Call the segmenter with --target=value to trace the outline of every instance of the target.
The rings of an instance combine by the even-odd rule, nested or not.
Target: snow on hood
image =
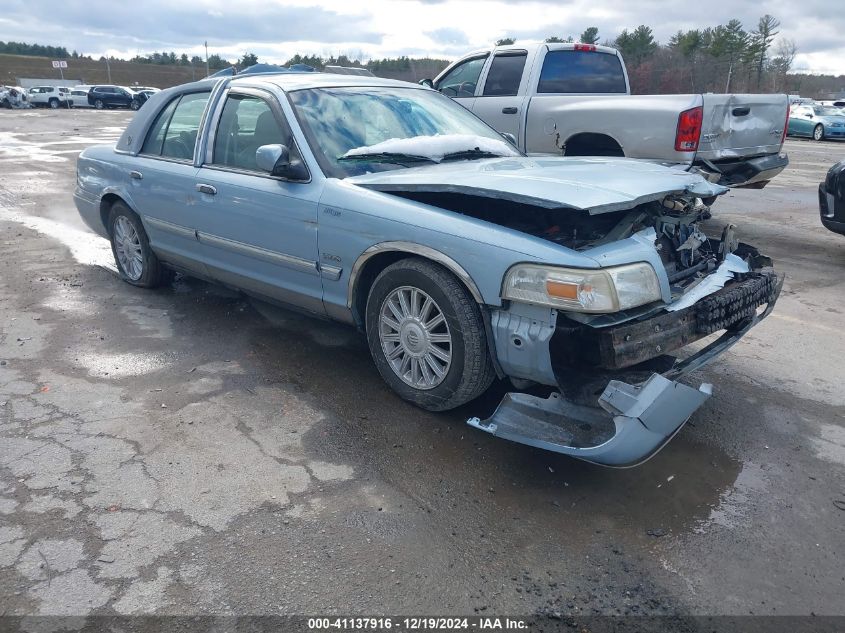
[[[394,138],[373,145],[360,147],[349,150],[344,154],[343,158],[376,153],[401,154],[406,154],[428,158],[439,163],[446,155],[461,152],[477,150],[505,157],[511,157],[521,155],[514,148],[502,140],[486,137],[467,134],[449,134],[447,135],[419,136],[408,138]]]
[[[508,200],[548,208],[566,208],[586,210],[591,214],[605,213],[630,208],[643,203],[660,200],[669,194],[703,197],[718,196],[729,189],[707,181],[699,175],[674,167],[666,167],[651,162],[624,158],[575,157],[518,157],[513,157],[431,164],[349,177],[345,182],[383,192],[447,192]]]

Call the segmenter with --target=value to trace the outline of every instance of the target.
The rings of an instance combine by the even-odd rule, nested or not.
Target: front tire
[[[96,99],[94,103],[94,108],[102,110],[104,107],[104,103],[101,99]]]
[[[481,395],[492,383],[494,374],[480,308],[468,291],[448,270],[428,260],[409,258],[390,265],[381,272],[370,289],[366,309],[366,331],[371,354],[382,378],[400,397],[430,411],[442,411],[457,407]]]
[[[130,106],[129,106],[131,110],[136,111],[140,108],[140,104],[135,100],[134,100],[130,102]]]
[[[815,125],[813,132],[813,140],[820,141],[824,140],[824,128],[822,124]]]
[[[159,286],[165,280],[166,272],[156,255],[151,251],[148,238],[139,217],[124,202],[116,202],[111,209],[108,224],[111,245],[118,271],[122,279],[128,283],[139,287],[152,288]]]
[[[52,109],[58,109],[60,104],[58,100],[54,98],[53,98],[49,100],[49,107]]]

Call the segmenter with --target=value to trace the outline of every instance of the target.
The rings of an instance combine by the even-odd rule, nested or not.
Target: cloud
[[[794,40],[799,48],[796,63],[815,71],[841,73],[845,50],[845,12],[833,10],[830,0],[769,0],[765,4],[712,0],[693,12],[687,3],[664,0],[603,0],[600,4],[592,0],[371,0],[354,4],[346,0],[197,0],[182,4],[171,0],[118,1],[110,0],[4,0],[0,23],[2,38],[61,45],[97,56],[106,51],[138,53],[166,50],[199,54],[206,39],[211,51],[232,57],[252,49],[267,61],[283,61],[296,52],[315,54],[357,53],[372,57],[420,54],[435,57],[456,57],[506,36],[540,40],[552,35],[577,37],[586,27],[597,26],[601,42],[614,39],[621,31],[643,24],[651,26],[657,40],[664,43],[679,30],[712,27],[736,17],[751,32],[762,13],[770,13],[781,21],[780,36]]]
[[[465,32],[460,29],[445,27],[435,30],[426,32],[426,35],[430,37],[434,42],[439,44],[460,45],[467,45],[469,40]]]

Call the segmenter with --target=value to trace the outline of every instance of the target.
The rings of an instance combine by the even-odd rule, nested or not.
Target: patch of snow
[[[439,163],[447,155],[452,153],[478,150],[491,153],[499,156],[519,156],[518,152],[505,141],[487,137],[467,134],[446,134],[448,135],[419,136],[408,138],[394,138],[372,145],[351,149],[344,154],[343,158],[375,153],[406,154],[424,157]]]

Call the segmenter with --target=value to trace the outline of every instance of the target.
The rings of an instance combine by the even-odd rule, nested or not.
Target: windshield
[[[327,176],[341,178],[370,172],[402,168],[417,162],[411,161],[389,162],[391,154],[408,154],[426,160],[425,151],[431,146],[431,137],[442,136],[452,139],[457,135],[474,138],[475,142],[449,147],[456,150],[468,152],[478,147],[487,152],[477,152],[480,157],[487,155],[518,155],[517,151],[496,132],[460,105],[437,92],[415,88],[377,87],[344,87],[298,90],[288,94],[300,123],[318,162]],[[501,151],[492,141],[501,143]],[[356,160],[349,160],[348,151]],[[420,137],[420,143],[410,142]]]
[[[839,108],[825,106],[827,107],[818,107],[814,108],[815,114],[821,116],[842,116],[842,112]]]

